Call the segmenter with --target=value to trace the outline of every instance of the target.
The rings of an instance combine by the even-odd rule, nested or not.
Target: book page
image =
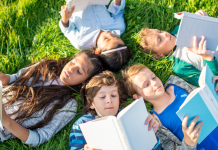
[[[218,102],[218,95],[216,94],[215,87],[217,83],[218,82],[213,83],[212,80],[214,76],[211,70],[207,64],[206,65],[202,70],[202,71],[205,70],[205,76],[202,76],[202,77],[201,81],[205,81],[204,82],[200,82],[199,80],[199,84],[202,88],[202,86],[207,85],[209,89],[208,89],[213,96],[213,99]]]
[[[116,150],[114,149],[120,150],[124,150],[123,146],[116,128],[113,120],[116,120],[116,117],[112,116],[111,116],[106,119],[107,120],[91,121],[86,123],[80,124],[79,125],[81,129],[87,143],[90,148],[94,148],[106,150]]]
[[[110,1],[111,0],[89,0],[89,4],[87,5],[108,5]]]
[[[0,127],[3,131],[4,129],[2,123],[2,91],[3,85],[2,87],[2,82],[0,79]]]
[[[119,120],[123,130],[125,132],[127,139],[128,142],[132,150],[139,150],[143,148],[150,149],[151,149],[156,145],[157,141],[155,134],[153,130],[149,131],[148,130],[148,125],[145,125],[145,120],[147,119],[148,115],[148,114],[143,98],[136,100],[133,102],[133,106],[131,103],[130,106],[132,107],[126,106],[128,107],[128,111],[125,112],[125,113],[118,117]],[[126,109],[125,107],[124,110]]]
[[[196,36],[198,45],[200,41],[202,36],[205,36],[205,40],[207,40],[207,44],[206,45],[208,50],[210,50],[214,51],[218,50],[218,42],[217,44],[218,38],[218,18],[215,18],[207,16],[203,16],[195,14],[184,12],[183,11],[184,15],[180,23],[179,31],[177,36],[176,45],[180,46],[189,47],[193,47],[193,37]]]
[[[66,3],[68,3],[68,10],[69,12],[74,5],[75,7],[74,13],[77,12],[85,10],[87,8],[89,1],[90,0],[70,0]]]

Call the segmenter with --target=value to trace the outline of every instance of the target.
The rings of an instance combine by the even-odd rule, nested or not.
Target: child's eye
[[[111,95],[112,97],[116,97],[116,95]]]
[[[160,33],[163,31],[159,30],[159,34]]]
[[[156,76],[155,76],[151,79],[156,79]]]
[[[102,97],[100,97],[100,99],[104,99],[106,97],[104,96]]]
[[[78,71],[77,69],[78,74],[82,75],[80,74],[82,74],[79,69]]]

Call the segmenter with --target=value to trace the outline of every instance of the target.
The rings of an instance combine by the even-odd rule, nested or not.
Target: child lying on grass
[[[134,65],[124,71],[123,78],[124,86],[126,93],[136,99],[140,97],[143,97],[145,101],[150,102],[153,106],[152,112],[158,117],[161,122],[163,126],[170,130],[179,140],[183,142],[184,149],[188,149],[195,148],[196,144],[198,149],[204,149],[209,150],[214,149],[218,149],[218,127],[213,130],[201,143],[202,144],[197,144],[200,134],[201,128],[204,122],[200,122],[195,126],[196,122],[200,116],[195,117],[189,127],[186,126],[188,118],[187,115],[182,122],[176,113],[179,109],[179,108],[183,103],[188,95],[185,90],[177,86],[172,84],[167,86],[165,90],[161,81],[148,67],[141,65]]]
[[[122,90],[117,79],[116,78],[115,74],[109,71],[105,71],[105,72],[99,74],[93,77],[88,83],[89,84],[84,85],[81,90],[81,96],[83,104],[83,108],[82,112],[84,115],[77,120],[74,124],[71,131],[69,144],[70,150],[77,149],[83,149],[88,150],[89,148],[86,142],[79,126],[79,124],[87,122],[95,119],[100,117],[112,115],[114,116],[120,111],[119,107],[124,99],[123,96]],[[149,131],[153,128],[156,133],[157,130],[159,125],[154,118],[150,115],[149,115],[145,122],[146,125],[150,124],[149,125]],[[158,142],[153,149],[158,150],[162,149],[161,148],[160,142],[158,139]]]
[[[0,130],[0,141],[2,142],[11,138],[20,138],[24,143],[35,147],[46,142],[74,118],[77,110],[77,103],[74,98],[73,93],[81,88],[81,83],[102,71],[101,63],[98,59],[96,55],[87,50],[79,52],[74,58],[58,60],[47,60],[45,59],[40,61],[34,65],[26,68],[21,69],[18,73],[11,75],[4,74],[0,72],[0,79],[5,86],[3,89],[2,104],[2,121],[4,130]]]
[[[99,57],[103,63],[107,65],[107,67],[112,71],[116,71],[120,70],[122,66],[126,65],[130,58],[130,53],[125,44],[120,37],[124,32],[126,27],[124,17],[125,0],[113,0],[110,5],[108,9],[103,5],[89,5],[84,11],[73,13],[75,7],[72,8],[70,12],[68,12],[68,5],[61,6],[61,11],[62,17],[59,23],[61,30],[71,43],[76,48],[80,50],[89,49],[94,49],[96,54],[99,54]]]
[[[198,46],[196,37],[194,37],[193,46],[193,48],[190,48],[178,46],[175,45],[176,39],[176,34],[178,31],[178,26],[172,33],[173,33],[173,35],[165,31],[162,31],[157,29],[153,29],[145,28],[141,30],[140,36],[141,40],[140,45],[142,49],[143,52],[148,53],[154,54],[155,58],[160,58],[167,55],[172,55],[168,58],[173,61],[173,70],[175,74],[191,83],[192,84],[199,87],[198,82],[199,77],[202,69],[205,65],[207,63],[211,69],[214,75],[218,75],[218,69],[217,71],[218,66],[217,61],[215,56],[214,58],[212,51],[206,49],[206,41],[204,36],[201,40]],[[196,12],[198,14],[207,16],[207,14],[201,10],[200,10]]]

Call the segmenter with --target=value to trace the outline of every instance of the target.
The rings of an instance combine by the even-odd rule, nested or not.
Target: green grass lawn
[[[58,24],[61,17],[59,13],[61,5],[65,4],[65,0],[0,0],[0,34],[1,32],[0,41],[0,72],[11,74],[28,65],[29,63],[36,62],[44,57],[56,59],[68,57],[73,55],[78,52],[64,36],[59,28]],[[151,55],[141,53],[138,49],[137,40],[137,36],[141,29],[144,27],[156,28],[170,32],[179,24],[178,20],[174,19],[173,13],[182,11],[195,12],[199,9],[202,9],[208,13],[211,17],[218,17],[218,2],[214,0],[136,0],[126,0],[125,17],[127,29],[121,37],[127,45],[132,50],[133,56],[127,65],[132,65],[138,63],[147,65],[164,83],[172,73],[171,64],[167,58],[163,58],[159,60],[154,59]],[[74,120],[57,134],[48,142],[36,148],[37,149],[69,149],[68,140],[72,125],[76,119],[80,118],[82,106],[79,104],[78,112]],[[9,140],[0,144],[0,149],[9,150],[14,150],[33,149],[23,144],[19,139],[12,139],[14,140]],[[126,105],[132,101],[132,99],[128,99]],[[148,109],[151,109],[151,105],[147,104]],[[78,96],[78,102],[80,99]]]

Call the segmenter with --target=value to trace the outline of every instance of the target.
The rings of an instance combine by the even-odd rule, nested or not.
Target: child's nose
[[[72,74],[77,68],[76,66],[71,66],[69,70]]]
[[[112,98],[110,97],[107,98],[107,103],[112,103]]]

